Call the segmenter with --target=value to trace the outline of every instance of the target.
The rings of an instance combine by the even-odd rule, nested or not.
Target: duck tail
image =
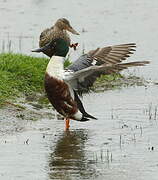
[[[96,118],[95,117],[91,115],[86,112],[82,103],[76,91],[74,91],[75,100],[77,103],[78,107],[80,111],[83,115],[82,119],[80,120],[82,121],[86,121],[90,119],[88,118],[92,119],[96,119],[94,120],[98,119]]]
[[[90,115],[87,112],[86,114],[83,114],[83,116],[82,119],[80,121],[84,122],[84,121],[89,121],[90,119],[94,119],[97,120],[98,119]],[[91,118],[89,119],[89,118]]]
[[[91,120],[83,116],[81,120],[79,121],[83,122]]]
[[[84,117],[93,119],[97,120],[97,118],[91,115],[86,112],[84,113]]]

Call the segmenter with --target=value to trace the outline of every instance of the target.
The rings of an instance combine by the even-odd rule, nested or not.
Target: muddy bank
[[[92,91],[97,92],[108,90],[121,88],[125,88],[133,86],[147,86],[149,83],[150,82],[146,80],[142,77],[140,77],[132,75],[130,76],[122,76],[115,79],[113,79],[113,78],[106,81],[107,80],[102,80],[98,79],[98,82],[97,80],[92,88]]]
[[[0,111],[1,116],[0,117],[0,135],[14,134],[19,132],[23,132],[25,129],[27,124],[35,121],[40,120],[43,118],[52,119],[54,119],[54,115],[55,116],[53,111],[51,111],[43,109],[41,110],[36,108],[36,110],[32,105],[32,107],[28,104],[22,105],[19,103],[7,103],[7,105],[1,108]]]

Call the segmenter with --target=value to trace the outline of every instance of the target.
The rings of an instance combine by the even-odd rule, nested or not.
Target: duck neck
[[[62,79],[64,75],[64,62],[65,58],[61,56],[52,56],[52,57],[49,62],[47,66],[46,73],[50,75],[48,76],[54,77],[60,79]]]

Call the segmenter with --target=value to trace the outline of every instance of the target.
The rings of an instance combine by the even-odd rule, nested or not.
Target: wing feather
[[[114,46],[110,46],[101,48],[96,48],[98,49],[89,52],[88,54],[91,58],[95,58],[96,59],[105,62],[103,63],[108,63],[108,59],[113,58],[115,64],[116,63],[121,62],[121,60],[127,60],[125,59],[131,55],[129,54],[133,54],[133,51],[135,51],[136,44],[134,43],[131,43],[127,44],[123,44]]]
[[[112,65],[104,63],[103,65],[97,66],[98,65],[88,67],[84,69],[82,69],[73,73],[73,75],[67,79],[68,83],[72,86],[72,88],[79,92],[79,94],[83,94],[81,93],[85,92],[89,91],[89,89],[93,84],[97,78],[101,76],[103,74],[110,74],[119,72],[130,67],[141,66],[143,66],[150,63],[149,61],[138,61],[134,62],[118,64],[114,64]]]
[[[88,53],[81,56],[74,63],[67,68],[73,71],[74,71],[73,75],[67,79],[74,89],[78,91],[80,95],[84,92],[88,92],[90,88],[98,77],[103,74],[109,74],[116,73],[128,68],[128,67],[139,66],[143,66],[149,63],[149,61],[140,61],[128,63],[125,63],[121,64],[121,62],[127,59],[135,51],[136,45],[135,43],[129,43],[127,44],[123,44],[112,46],[105,47],[101,48],[98,48],[94,50],[89,51]]]
[[[104,63],[112,65],[112,64],[116,64],[122,62],[122,61],[127,59],[132,53],[133,55],[133,51],[135,51],[136,44],[134,43],[131,43],[127,44],[123,44],[119,45],[111,46],[100,48],[98,48],[94,50],[89,51],[88,53],[81,56],[71,65],[67,68],[73,70],[73,71],[77,71],[90,66],[93,66],[94,64],[99,65],[104,64]]]

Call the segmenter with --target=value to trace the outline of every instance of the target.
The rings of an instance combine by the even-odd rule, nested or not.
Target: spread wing
[[[103,74],[110,74],[122,71],[124,69],[126,69],[130,67],[139,66],[143,66],[150,63],[148,62],[150,61],[139,61],[135,62],[126,63],[118,64],[112,64],[114,65],[107,64],[105,63],[99,66],[95,65],[94,66],[90,66],[88,67],[75,72],[69,70],[69,72],[67,75],[65,80],[71,85],[73,89],[79,93],[80,95],[85,92],[88,92],[90,88],[93,84],[97,77],[98,77]]]
[[[98,77],[102,74],[109,74],[116,71],[116,72],[120,71],[121,66],[113,66],[121,62],[130,56],[135,50],[136,44],[134,43],[130,43],[128,44],[124,44],[99,48],[89,51],[88,53],[81,56],[71,65],[68,67],[68,71],[69,70],[77,73],[74,73],[75,80],[72,80],[71,83],[74,88],[78,90],[79,93],[86,92],[88,91],[91,86],[92,86],[96,79]],[[128,68],[124,66],[124,69]]]
[[[81,56],[71,65],[67,68],[74,71],[77,71],[86,68],[90,66],[96,65],[100,65],[105,63],[108,64],[116,64],[121,62],[127,58],[132,54],[133,54],[133,51],[135,51],[136,44],[134,43],[131,43],[127,44],[123,44],[119,45],[111,46],[100,48],[98,48],[94,50],[89,51],[88,53]]]

